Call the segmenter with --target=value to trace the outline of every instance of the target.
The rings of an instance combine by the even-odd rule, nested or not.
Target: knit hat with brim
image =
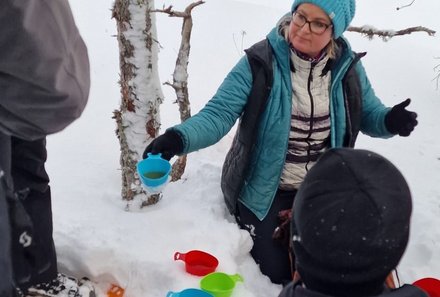
[[[309,171],[299,189],[293,206],[292,237],[297,269],[307,288],[329,295],[358,297],[376,295],[382,291],[385,278],[398,264],[405,250],[409,236],[410,218],[412,207],[410,190],[403,176],[395,166],[383,157],[370,151],[344,148],[328,150]]]
[[[335,40],[336,39],[341,36],[348,27],[354,17],[356,5],[354,0],[294,0],[291,10],[292,12],[296,10],[299,5],[303,3],[308,3],[313,4],[321,8],[328,15],[331,20],[333,25],[333,31]]]

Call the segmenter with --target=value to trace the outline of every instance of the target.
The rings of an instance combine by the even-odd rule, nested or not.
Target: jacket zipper
[[[308,93],[309,95],[311,108],[310,109],[310,114],[309,131],[308,135],[305,141],[308,144],[307,153],[308,160],[305,166],[306,171],[309,171],[308,166],[310,161],[311,145],[310,140],[313,130],[314,107],[314,100],[313,95],[311,91],[311,85],[313,81],[313,70],[316,65],[316,63],[312,62],[311,67],[309,74],[307,86]]]

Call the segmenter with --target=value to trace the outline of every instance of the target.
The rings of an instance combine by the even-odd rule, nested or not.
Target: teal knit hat
[[[347,29],[355,14],[355,0],[294,0],[292,7],[292,12],[296,10],[299,5],[303,3],[308,3],[313,4],[319,7],[326,12],[329,17],[332,21],[333,26],[334,38],[336,39],[341,36],[346,29]]]

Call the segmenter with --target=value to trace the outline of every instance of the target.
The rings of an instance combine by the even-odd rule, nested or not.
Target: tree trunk
[[[122,199],[127,200],[140,199],[142,205],[154,204],[159,199],[159,195],[149,196],[142,187],[136,171],[136,164],[142,157],[142,153],[147,144],[151,142],[158,135],[160,124],[160,104],[164,101],[158,73],[158,51],[156,27],[154,14],[150,11],[154,9],[154,0],[115,0],[112,16],[116,20],[120,53],[120,72],[121,102],[120,109],[113,112],[117,125],[116,133],[120,143],[121,152],[120,161],[122,177]]]
[[[183,18],[183,21],[181,35],[181,42],[173,75],[173,83],[164,83],[167,85],[171,86],[175,91],[177,97],[176,102],[179,106],[181,122],[187,121],[186,120],[191,117],[191,113],[188,89],[188,68],[190,49],[190,42],[193,23],[191,12],[193,8],[206,2],[201,0],[190,4],[183,12],[174,11],[171,6],[165,9],[157,10],[155,11],[165,13],[172,17],[179,17]],[[171,181],[178,181],[184,173],[187,161],[187,156],[185,155],[179,157],[172,166]]]

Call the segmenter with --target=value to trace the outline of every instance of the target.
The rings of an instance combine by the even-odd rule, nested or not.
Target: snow
[[[115,124],[111,114],[119,105],[119,60],[115,21],[111,19],[112,0],[88,1],[70,1],[79,28],[88,46],[91,64],[92,84],[89,103],[82,117],[62,132],[48,137],[48,158],[47,168],[52,181],[54,233],[60,271],[79,277],[87,276],[98,282],[98,291],[102,297],[111,282],[126,288],[126,297],[165,297],[168,291],[176,291],[199,286],[200,278],[186,273],[183,262],[173,260],[174,253],[200,249],[215,255],[220,262],[217,271],[244,276],[244,283],[238,283],[232,297],[277,297],[282,286],[272,284],[259,270],[249,253],[252,241],[248,233],[239,229],[226,209],[220,188],[220,178],[222,163],[233,137],[231,132],[217,144],[189,155],[187,168],[181,181],[168,184],[159,203],[141,210],[135,202],[126,210],[127,205],[120,197],[119,145],[115,133]],[[384,43],[379,37],[371,41],[355,33],[345,33],[355,50],[369,52],[363,61],[376,92],[385,104],[392,106],[410,97],[412,101],[410,108],[418,112],[419,125],[409,138],[396,137],[386,140],[374,139],[361,135],[356,146],[373,150],[389,158],[403,173],[411,188],[414,204],[410,242],[398,269],[400,281],[409,283],[426,276],[440,278],[440,151],[438,115],[440,108],[440,92],[436,87],[434,66],[440,63],[434,58],[440,55],[439,38],[420,33],[396,37]],[[269,2],[260,0],[209,0],[192,11],[194,20],[189,67],[189,91],[193,115],[209,100],[227,73],[240,57],[243,49],[264,38],[282,15],[290,9],[291,1],[283,0]],[[440,0],[417,1],[410,7],[397,11],[396,7],[406,4],[399,0],[385,1],[357,1],[357,14],[352,25],[398,30],[420,25],[440,32],[438,17]],[[159,57],[161,83],[171,79],[180,42],[181,19],[158,14],[158,35],[161,46]],[[164,102],[161,108],[162,131],[180,121],[174,91],[169,86],[163,86]],[[183,10],[191,1],[183,0],[173,5],[176,10]],[[170,3],[155,2],[158,8]]]

